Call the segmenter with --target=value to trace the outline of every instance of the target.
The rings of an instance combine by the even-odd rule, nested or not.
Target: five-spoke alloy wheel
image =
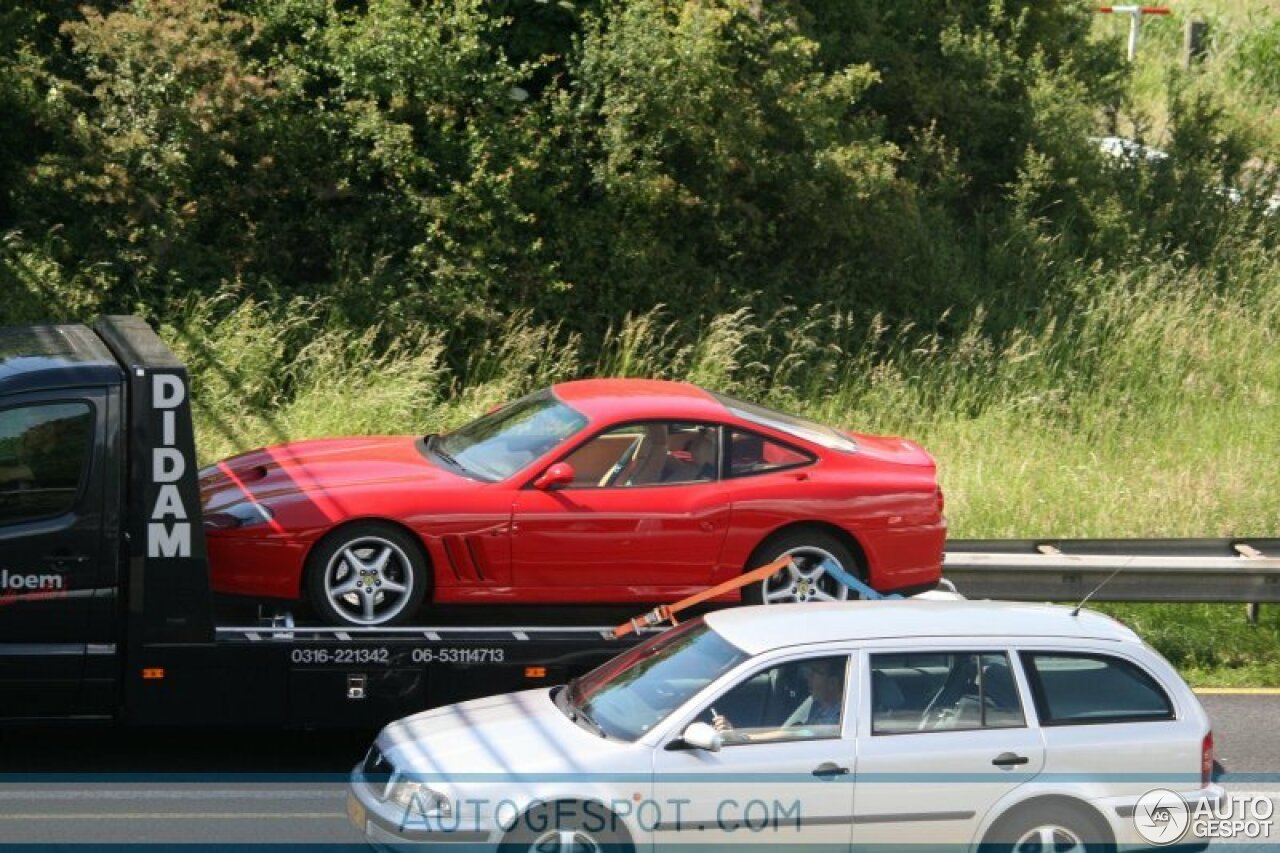
[[[857,560],[845,545],[833,536],[819,530],[798,530],[775,538],[764,545],[752,559],[751,566],[760,566],[784,556],[792,558],[788,565],[762,582],[743,589],[744,602],[758,604],[801,603],[845,600],[856,595],[829,570],[834,568],[854,577],[860,577]]]
[[[419,546],[403,531],[391,526],[365,522],[342,528],[320,543],[308,561],[308,591],[311,605],[326,623],[362,626],[390,625],[411,616],[419,607],[425,595],[427,583],[427,567]]]

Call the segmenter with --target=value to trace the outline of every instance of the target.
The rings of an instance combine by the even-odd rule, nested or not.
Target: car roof
[[[712,612],[705,617],[706,623],[727,640],[752,655],[792,645],[903,638],[961,639],[965,637],[1037,638],[1054,637],[1138,642],[1138,636],[1124,625],[1100,613],[1084,610],[1073,616],[1073,607],[998,601],[892,599],[888,600],[739,607]]]
[[[123,372],[109,350],[93,332],[83,325],[67,324],[0,328],[0,394],[106,384],[122,381]]]
[[[668,418],[725,421],[729,414],[725,406],[703,388],[684,382],[631,378],[609,378],[578,380],[554,385],[552,390],[557,398],[595,421],[622,421],[635,419]]]

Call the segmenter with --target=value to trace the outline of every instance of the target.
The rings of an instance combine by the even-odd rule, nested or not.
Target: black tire
[[[325,624],[369,627],[400,624],[415,616],[427,593],[430,581],[428,564],[420,543],[406,531],[391,524],[376,522],[356,522],[335,530],[319,543],[308,558],[306,568],[306,593],[311,607]]]
[[[1085,806],[1073,807],[1066,804],[1048,803],[1019,809],[999,819],[984,839],[979,849],[980,853],[1031,853],[1035,851],[1071,853],[1110,853],[1116,849],[1109,832],[1098,817],[1090,815]]]
[[[577,853],[632,853],[633,849],[627,830],[618,816],[598,803],[561,802],[537,807],[522,815],[513,826],[508,829],[498,848],[499,853],[547,853],[563,850],[560,832],[573,832],[573,850]]]
[[[788,553],[794,553],[801,573],[813,576],[804,578],[786,570],[745,588],[742,596],[745,604],[784,603],[826,600],[841,600],[857,598],[858,594],[830,575],[817,570],[826,559],[834,559],[844,572],[860,580],[865,577],[858,559],[846,545],[835,536],[822,530],[802,528],[783,532],[765,541],[752,555],[747,570],[767,564]],[[794,594],[784,594],[788,588],[794,588]]]

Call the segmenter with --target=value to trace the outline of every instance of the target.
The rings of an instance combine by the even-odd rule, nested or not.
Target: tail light
[[[936,493],[937,511],[940,516],[944,514],[945,506],[945,497],[942,489],[940,486],[936,488]]]
[[[1206,787],[1212,782],[1214,760],[1213,753],[1214,742],[1212,730],[1205,735],[1202,743],[1201,766],[1201,787]]]

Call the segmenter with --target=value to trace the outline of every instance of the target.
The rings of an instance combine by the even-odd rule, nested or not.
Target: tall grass
[[[1122,278],[1094,281],[1097,273],[1080,272],[1079,299],[1069,306],[1048,307],[999,337],[986,333],[981,310],[961,319],[963,333],[953,336],[812,309],[759,318],[746,309],[709,319],[695,339],[683,338],[671,313],[661,308],[623,318],[592,357],[579,337],[533,323],[525,313],[509,317],[457,368],[445,366],[450,331],[426,326],[388,345],[375,329],[355,333],[327,325],[324,303],[293,303],[275,308],[231,298],[195,302],[166,333],[193,367],[200,451],[205,461],[265,443],[316,435],[430,431],[449,428],[500,402],[558,380],[587,375],[649,376],[683,380],[772,403],[853,430],[905,434],[923,443],[938,458],[954,535],[963,537],[1040,536],[1203,536],[1272,533],[1280,526],[1280,471],[1275,464],[1280,435],[1280,261],[1263,257],[1244,264],[1226,294],[1203,276],[1151,264]]]

